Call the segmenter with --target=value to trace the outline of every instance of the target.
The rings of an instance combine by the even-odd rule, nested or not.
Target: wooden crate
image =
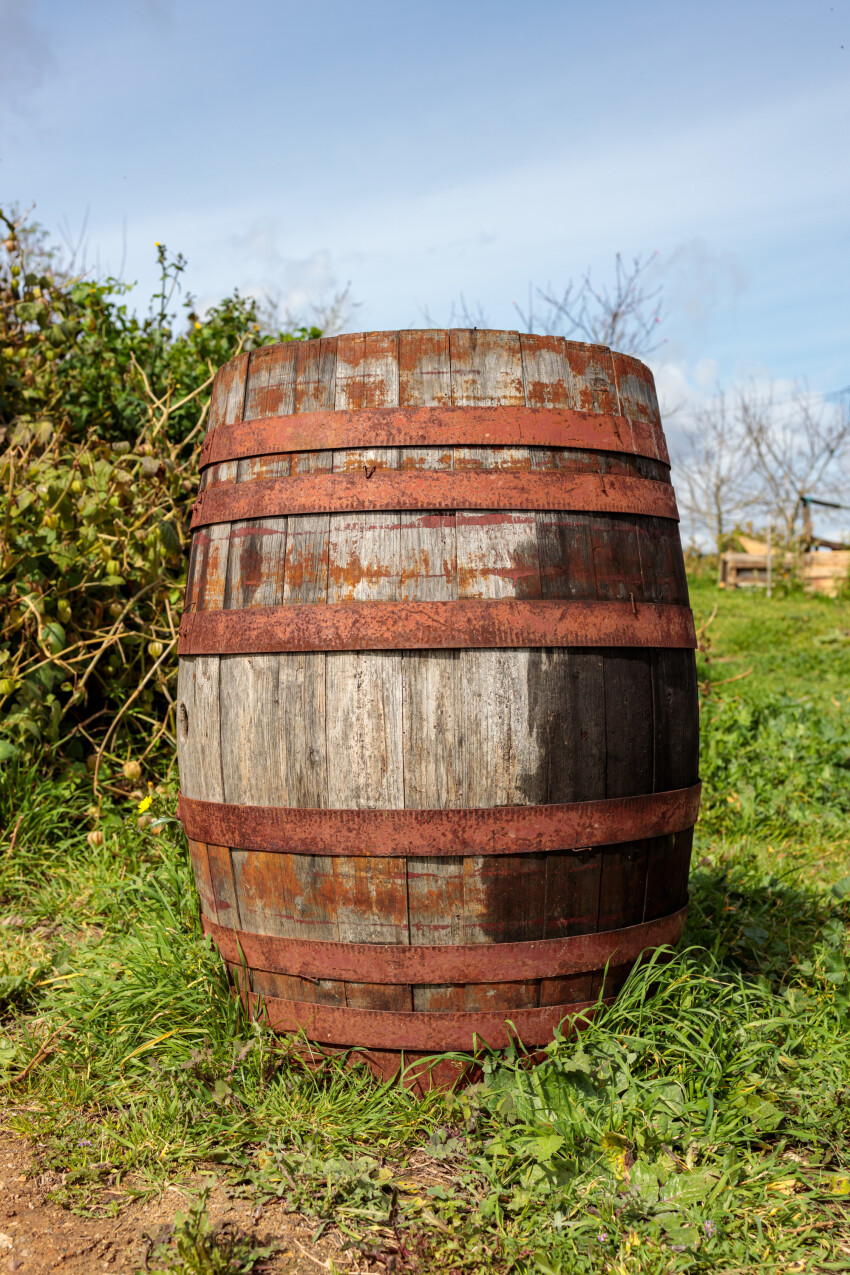
[[[850,573],[850,550],[820,550],[795,555],[788,553],[772,554],[772,574],[774,582],[787,571],[794,570],[798,573],[806,589],[829,596],[835,596]],[[767,552],[757,553],[727,552],[721,556],[720,588],[764,588],[767,583]]]

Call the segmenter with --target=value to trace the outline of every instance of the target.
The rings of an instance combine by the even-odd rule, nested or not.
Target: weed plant
[[[228,1222],[214,1229],[208,1217],[206,1206],[212,1187],[208,1182],[190,1202],[185,1213],[177,1211],[172,1235],[167,1241],[152,1244],[147,1259],[146,1268],[150,1275],[168,1275],[179,1272],[183,1275],[246,1275],[275,1251],[273,1245],[257,1245]]]

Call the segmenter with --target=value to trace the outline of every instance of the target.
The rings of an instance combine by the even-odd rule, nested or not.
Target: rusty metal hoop
[[[520,446],[590,450],[643,456],[669,465],[669,456],[661,425],[620,415],[561,408],[446,406],[322,411],[245,420],[218,427],[206,435],[200,454],[200,468],[228,461],[278,454],[292,454],[325,450],[388,447]]]
[[[678,832],[693,826],[699,809],[700,783],[691,787],[652,794],[549,805],[448,809],[339,809],[251,806],[195,800],[180,794],[178,813],[191,840],[246,850],[359,857],[469,856],[532,853],[618,844]]]

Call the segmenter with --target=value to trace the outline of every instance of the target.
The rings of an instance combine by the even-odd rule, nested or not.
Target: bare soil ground
[[[151,1243],[168,1239],[176,1210],[187,1207],[187,1194],[176,1184],[147,1203],[130,1200],[122,1203],[123,1190],[103,1189],[100,1207],[118,1206],[115,1216],[80,1217],[47,1198],[61,1183],[61,1174],[33,1174],[33,1151],[28,1143],[0,1135],[0,1273],[13,1272],[28,1275],[59,1271],[64,1275],[90,1275],[94,1272],[144,1271]],[[256,1208],[251,1201],[230,1199],[221,1187],[216,1187],[208,1199],[208,1214],[214,1226],[226,1222],[241,1229],[259,1245],[275,1244],[278,1252],[260,1266],[271,1275],[315,1275],[322,1269],[329,1270],[331,1257],[341,1269],[350,1264],[329,1238],[312,1243],[315,1224],[287,1212],[279,1203]],[[205,1181],[208,1175],[200,1174],[185,1184],[190,1190]]]

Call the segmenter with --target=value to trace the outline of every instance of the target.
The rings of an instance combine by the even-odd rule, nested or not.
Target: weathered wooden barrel
[[[684,921],[692,831],[698,808],[698,719],[693,627],[666,448],[651,373],[640,362],[602,347],[507,331],[432,330],[370,333],[263,347],[227,363],[215,380],[193,531],[185,612],[180,625],[178,713],[181,813],[191,849],[205,925],[246,997],[280,1030],[301,1029],[315,1042],[368,1049],[385,1063],[430,1052],[504,1046],[514,1034],[532,1048],[618,990],[640,951],[679,939]]]

